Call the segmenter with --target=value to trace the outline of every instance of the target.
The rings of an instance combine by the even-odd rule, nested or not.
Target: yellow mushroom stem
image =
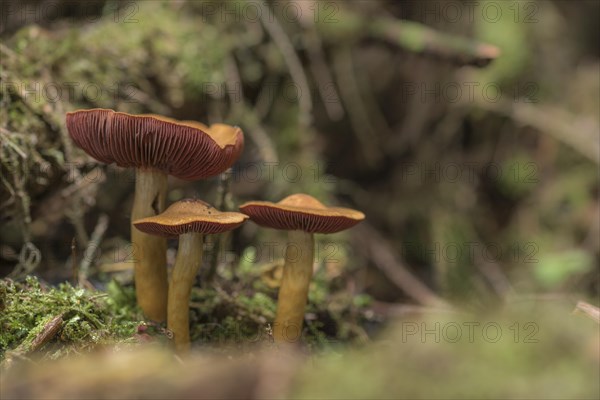
[[[200,233],[191,232],[180,235],[177,255],[169,286],[167,328],[173,333],[173,337],[176,353],[183,355],[189,352],[190,348],[189,319],[189,304],[191,289],[198,271],[201,265],[203,250],[203,235]]]
[[[301,336],[305,310],[307,302],[309,287],[313,273],[314,247],[314,241],[313,234],[297,230],[288,232],[288,242],[286,250],[282,282],[279,290],[277,312],[273,330],[274,340],[279,343],[288,342],[297,342]]]
[[[166,320],[167,302],[167,290],[168,286],[166,264],[166,239],[161,237],[144,233],[140,231],[131,224],[132,256],[134,260],[134,267],[136,294],[138,304],[148,319],[160,322]],[[154,169],[136,169],[135,197],[131,215],[131,222],[164,212],[167,187],[167,174]]]

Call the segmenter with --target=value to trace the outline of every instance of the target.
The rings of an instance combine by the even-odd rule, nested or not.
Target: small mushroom
[[[136,171],[135,197],[131,215],[132,221],[161,213],[165,206],[168,174],[184,180],[197,180],[217,175],[230,167],[240,155],[243,148],[243,133],[239,128],[217,123],[209,127],[196,122],[179,121],[156,115],[133,115],[106,109],[89,109],[67,113],[66,124],[70,135],[76,144],[94,158],[107,164],[114,163],[121,167],[133,167]],[[131,234],[137,301],[147,317],[156,321],[163,321],[166,317],[167,290],[166,259],[166,239],[145,234],[132,227]]]
[[[352,209],[337,207],[327,207],[311,196],[304,194],[294,194],[276,203],[261,201],[248,202],[240,206],[240,210],[261,226],[288,231],[288,244],[286,248],[284,271],[278,297],[278,304],[273,334],[275,340],[279,342],[296,340],[301,334],[309,286],[313,272],[314,250],[314,233],[334,233],[350,228],[365,218],[363,213]]]
[[[203,247],[203,235],[221,233],[234,229],[243,223],[248,217],[243,214],[235,212],[221,212],[201,200],[187,199],[176,202],[168,207],[164,212],[158,215],[133,221],[134,226],[141,231],[151,235],[174,238],[179,236],[179,246],[169,286],[167,320],[167,327],[173,334],[176,351],[181,354],[188,353],[190,346],[189,323],[189,302],[192,285],[202,261]]]

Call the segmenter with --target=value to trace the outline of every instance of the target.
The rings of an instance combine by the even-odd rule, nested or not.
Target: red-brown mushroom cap
[[[262,201],[256,201],[248,202],[240,206],[240,210],[249,216],[253,221],[262,226],[283,230],[300,230],[310,233],[333,233],[345,230],[355,225],[365,218],[362,212],[348,208],[336,207],[327,207],[313,197],[305,194],[295,194],[289,196],[277,203]]]
[[[243,134],[240,128],[222,124],[215,124],[209,127],[197,122],[176,120],[156,115],[133,115],[106,109],[90,109],[67,113],[66,124],[70,135],[76,144],[97,160],[109,164],[113,162],[122,167],[154,168],[179,178],[189,180],[201,179],[217,175],[231,166],[240,155],[244,144]]]
[[[234,229],[243,223],[249,217],[243,214],[235,212],[222,212],[214,208],[204,201],[192,199],[186,199],[177,202],[168,207],[164,212],[158,215],[137,220],[133,222],[134,226],[141,231],[150,234],[167,237],[176,237],[183,234],[193,232],[208,234],[213,234],[225,232]]]

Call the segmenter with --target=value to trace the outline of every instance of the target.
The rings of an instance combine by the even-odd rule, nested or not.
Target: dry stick
[[[70,177],[72,180],[72,184],[61,190],[60,194],[63,200],[71,204],[64,210],[64,214],[69,220],[75,229],[78,242],[82,244],[89,242],[89,237],[85,228],[83,219],[85,210],[82,204],[86,202],[85,198],[90,197],[95,197],[95,193],[98,184],[105,180],[104,174],[101,173],[102,169],[100,167],[96,167],[88,173],[82,176],[73,164],[69,174],[74,174]]]
[[[356,82],[351,50],[350,46],[341,46],[334,54],[334,67],[341,95],[347,109],[351,124],[361,146],[367,162],[371,167],[375,165],[381,160],[381,153],[376,144],[376,133],[363,101],[360,95],[360,91]]]
[[[61,314],[56,316],[46,323],[42,329],[29,344],[22,343],[13,351],[8,354],[5,360],[6,364],[10,364],[13,357],[21,358],[26,355],[38,350],[55,337],[62,327],[63,323],[63,314]]]
[[[89,268],[108,226],[109,217],[105,214],[101,214],[98,219],[96,226],[87,245],[79,270],[80,270],[78,281],[79,286],[82,287],[86,284],[89,271]]]
[[[597,144],[598,140],[599,124],[592,118],[581,118],[559,107],[529,104],[524,102],[514,103],[504,102],[492,103],[476,96],[476,105],[485,110],[498,113],[509,117],[522,124],[531,126],[543,133],[551,136],[570,147],[597,164],[600,164],[600,148]]]
[[[359,241],[366,244],[367,248],[365,252],[379,269],[387,276],[390,281],[412,298],[422,304],[433,306],[442,306],[448,308],[452,308],[448,304],[413,275],[397,258],[391,246],[375,229],[371,227],[365,221],[362,224],[354,228],[353,231]]]
[[[1,43],[0,44],[0,52],[6,53],[5,54],[9,57],[14,58],[18,58],[18,54],[11,49],[9,48],[5,45]]]
[[[228,57],[225,61],[225,73],[227,78],[226,83],[232,106],[227,119],[238,122],[248,127],[247,133],[256,145],[261,155],[262,160],[267,163],[274,163],[278,162],[278,157],[274,145],[260,122],[260,118],[257,118],[256,114],[247,103],[244,97],[239,70],[233,57]],[[236,92],[239,98],[232,96]],[[240,84],[234,87],[235,82]]]
[[[12,150],[18,153],[21,158],[26,159],[27,159],[27,154],[22,151],[18,146],[12,139],[13,136],[24,136],[24,134],[15,132],[12,132],[2,127],[0,127],[0,137],[2,137],[3,141],[6,145],[11,147]]]
[[[81,243],[86,243],[89,241],[89,237],[86,231],[83,220],[83,212],[80,206],[75,204],[65,210],[65,215],[75,230],[77,241]],[[77,197],[72,200],[77,201],[81,198],[79,193],[77,193]]]
[[[357,79],[357,78],[365,75],[364,71],[364,67],[361,69],[362,64],[357,63],[353,57],[353,68],[356,72],[353,78],[362,100],[365,106],[365,109],[370,118],[371,124],[379,135],[379,137],[388,137],[395,134],[389,124],[381,106],[378,103],[378,95],[374,91],[374,85],[369,81],[365,79]]]
[[[477,263],[477,268],[479,269],[483,276],[489,283],[497,294],[504,300],[508,294],[514,294],[514,290],[508,278],[502,269],[502,267],[499,263],[493,262],[486,262],[482,260]]]
[[[241,105],[238,118],[240,123],[248,127],[248,135],[253,140],[260,152],[262,160],[266,163],[278,163],[278,155],[275,146],[260,121],[255,115],[249,105],[244,101]]]
[[[273,79],[265,79],[262,84],[254,102],[254,107],[253,111],[258,120],[264,120],[270,113],[276,98],[273,94],[273,90],[279,83],[280,79],[277,78]]]
[[[310,126],[312,119],[312,98],[309,84],[301,62],[291,42],[271,10],[267,10],[263,3],[258,3],[261,10],[261,22],[282,54],[285,62],[288,66],[292,78],[298,86],[299,94],[299,110],[300,108],[299,122],[301,127],[305,127]]]
[[[235,115],[241,107],[240,99],[244,99],[244,94],[242,80],[237,65],[233,56],[228,56],[224,62],[224,69],[225,71],[227,92],[230,98],[230,116]]]
[[[54,120],[52,122],[56,125],[63,147],[64,158],[67,163],[72,163],[74,159],[73,154],[74,154],[72,141],[68,133],[66,126],[66,121],[63,117],[66,113],[60,101],[54,103],[55,107],[55,112],[49,116]],[[80,177],[80,173],[78,169],[74,168],[73,169],[78,178]],[[47,77],[52,81],[52,77]],[[54,117],[60,115],[60,118]]]
[[[314,77],[318,84],[317,87],[324,106],[329,118],[334,121],[341,120],[344,116],[344,110],[331,72],[326,61],[326,57],[324,53],[321,39],[314,27],[312,19],[306,19],[311,23],[303,37],[305,41],[308,55],[310,62],[310,68]]]
[[[75,168],[73,144],[66,127],[66,122],[64,118],[58,118],[54,116],[58,115],[62,116],[65,115],[65,110],[60,101],[54,103],[55,111],[47,117],[55,127],[59,134],[63,148],[63,152],[66,166],[70,167],[66,174],[70,175],[75,185],[80,185],[83,178],[79,168]],[[78,240],[82,243],[86,243],[89,239],[84,226],[84,219],[85,209],[79,205],[84,202],[84,192],[80,191],[76,191],[71,203],[72,205],[71,210],[66,210],[65,214],[73,225],[76,231]],[[48,76],[47,80],[52,80],[52,76]]]
[[[19,278],[32,273],[39,264],[42,256],[40,251],[32,242],[28,241],[23,246],[19,254],[19,262],[14,268],[8,276],[10,278]]]
[[[79,192],[90,190],[93,186],[98,184],[104,182],[106,178],[103,172],[101,167],[96,167],[89,172],[75,181],[70,185],[61,190],[60,195],[64,198],[75,196]]]
[[[40,348],[54,338],[59,331],[62,327],[63,321],[62,314],[57,316],[56,316],[46,324],[40,333],[35,337],[31,343],[27,352],[31,352],[35,351]]]
[[[411,52],[434,56],[450,60],[460,65],[470,65],[478,67],[485,67],[500,55],[500,50],[495,46],[477,41],[469,38],[438,31],[417,22],[387,18],[378,18],[372,20],[367,29],[369,34],[376,38],[382,39],[402,47]]]
[[[600,323],[600,308],[588,303],[583,301],[579,301],[576,306],[574,313],[582,313],[598,323]]]
[[[73,144],[68,132],[64,118],[59,119],[53,116],[58,115],[64,116],[65,112],[61,102],[54,103],[54,112],[50,115],[49,119],[54,126],[60,137],[63,149],[67,178],[73,181],[73,186],[77,188],[82,187],[88,187],[82,176],[80,171],[73,162],[74,158]],[[86,243],[89,239],[84,224],[84,220],[85,208],[80,205],[84,202],[84,192],[77,190],[72,193],[73,198],[70,200],[71,206],[65,210],[65,215],[68,219],[75,229],[77,238],[81,244]],[[53,79],[49,76],[48,81]]]
[[[412,53],[427,55],[451,61],[459,65],[472,65],[476,67],[484,67],[500,55],[500,50],[495,46],[466,37],[436,30],[417,22],[410,21],[374,15],[367,18],[357,12],[343,6],[342,2],[338,2],[339,7],[334,18],[345,21],[343,29],[338,29],[339,24],[332,24],[322,23],[316,25],[325,41],[328,39],[332,42],[338,42],[343,41],[354,42],[368,35],[373,38],[381,40],[403,48]]]

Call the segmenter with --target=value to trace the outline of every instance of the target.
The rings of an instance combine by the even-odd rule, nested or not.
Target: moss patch
[[[23,282],[18,283],[7,279],[0,281],[0,296],[3,309],[0,315],[0,326],[2,330],[0,337],[0,360],[4,360],[11,350],[23,356],[34,350],[40,350],[43,357],[55,358],[73,352],[87,351],[100,344],[131,341],[138,325],[142,323],[139,313],[133,304],[133,294],[130,289],[123,289],[114,283],[110,284],[106,293],[76,288],[67,283],[60,284],[58,287],[46,288],[34,277],[30,276]],[[48,341],[40,346],[33,345],[53,320],[60,326]],[[58,316],[62,321],[57,321]]]

